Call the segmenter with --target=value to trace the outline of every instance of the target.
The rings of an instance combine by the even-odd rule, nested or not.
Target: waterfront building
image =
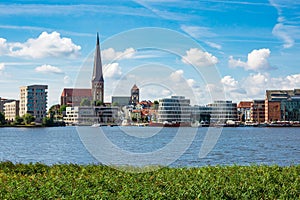
[[[266,91],[265,102],[265,121],[269,122],[276,121],[300,121],[300,89],[295,89],[293,90],[268,90]]]
[[[100,48],[99,37],[98,33],[97,32],[96,50],[95,49],[94,62],[92,80],[92,97],[93,101],[101,101],[103,104],[104,102],[104,81],[102,69],[102,65]]]
[[[238,103],[237,108],[238,120],[241,122],[250,121],[251,119],[251,113],[250,115],[251,105],[252,101],[242,101]]]
[[[214,101],[213,103],[209,104],[208,103],[208,107],[211,107],[211,115],[210,122],[213,124],[224,124],[228,122],[229,121],[236,121],[238,120],[237,115],[237,105],[236,103],[232,103],[232,101],[226,101],[220,100],[218,101]]]
[[[92,94],[91,89],[86,89],[80,88],[82,89],[76,88],[64,88],[61,94],[61,101],[60,105],[65,105],[74,107],[75,106],[79,106],[82,100],[83,99],[87,99],[90,101],[92,101]]]
[[[19,116],[23,117],[22,116],[28,113],[35,117],[35,118],[37,122],[41,122],[44,117],[46,117],[47,107],[47,92],[48,86],[46,85],[31,85],[29,86],[24,86],[20,87],[20,101]]]
[[[67,107],[66,110],[66,115],[64,118],[65,123],[69,125],[88,125],[97,124],[106,125],[110,123],[118,123],[120,122],[119,115],[119,108],[117,107],[92,106],[77,106],[75,107]]]
[[[250,109],[251,117],[251,121],[254,122],[262,123],[265,122],[265,100],[253,100],[253,102],[251,104],[251,111]]]
[[[204,124],[209,124],[210,122],[212,108],[210,107],[204,106],[200,106],[196,105],[192,107],[191,108],[191,121],[194,122],[198,122]]]
[[[19,102],[21,101],[17,100],[11,100],[13,101],[4,103],[4,111],[5,119],[8,121],[15,121],[16,117],[19,116]]]
[[[4,104],[7,103],[14,101],[13,99],[9,99],[1,98],[0,96],[0,112],[4,113]]]
[[[126,106],[130,104],[131,100],[131,97],[127,96],[112,96],[112,104],[116,104],[120,107]]]
[[[134,105],[138,104],[139,102],[139,89],[136,85],[135,83],[131,90],[131,104]]]
[[[182,96],[173,96],[170,98],[164,98],[159,100],[158,112],[158,116],[157,122],[162,123],[166,122],[175,123],[190,123],[191,121],[191,111],[190,100]]]

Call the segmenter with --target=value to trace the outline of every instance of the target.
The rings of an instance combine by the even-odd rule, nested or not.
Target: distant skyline
[[[140,90],[140,100],[153,100],[174,95],[186,95],[186,86],[196,97],[192,103],[203,105],[210,102],[208,90],[216,90],[215,86],[204,81],[191,69],[191,64],[200,68],[216,67],[220,74],[220,80],[215,80],[224,85],[227,99],[235,102],[243,100],[258,99],[264,98],[266,89],[289,89],[300,88],[300,47],[299,43],[300,35],[300,2],[292,0],[203,0],[198,1],[162,0],[108,1],[84,0],[86,1],[58,0],[39,1],[35,0],[23,0],[9,1],[5,0],[0,2],[0,97],[19,99],[19,87],[24,85],[41,84],[48,84],[49,98],[48,107],[59,102],[62,88],[81,87],[91,88],[90,82],[93,65],[93,54],[96,44],[96,35],[99,31],[104,70],[105,90],[105,102],[111,101],[111,95],[125,96],[130,94],[130,88],[136,83]],[[199,44],[203,48],[181,44],[181,54],[174,54],[177,50],[167,52],[159,49],[139,49],[139,40],[154,40],[163,44],[166,39],[151,35],[136,35],[133,43],[113,44],[118,36],[136,29],[141,29],[145,27],[155,27],[173,31]],[[169,85],[163,83],[151,84],[144,80],[148,78],[155,80],[167,80]],[[84,81],[79,73],[87,72]],[[171,85],[175,86],[177,91],[167,87]]]

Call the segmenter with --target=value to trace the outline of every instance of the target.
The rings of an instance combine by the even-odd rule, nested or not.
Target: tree
[[[93,105],[95,106],[99,106],[103,105],[103,102],[99,100],[95,100],[94,102],[93,100]]]
[[[156,111],[158,109],[159,103],[156,99],[153,103],[153,107]]]
[[[14,123],[14,124],[18,125],[22,124],[24,120],[23,119],[22,117],[18,116],[16,116]]]
[[[4,125],[6,123],[4,114],[1,112],[0,113],[0,125]]]
[[[85,98],[84,97],[81,101],[80,106],[90,106],[91,105],[91,101],[89,99]]]
[[[27,125],[35,121],[35,117],[28,113],[24,115],[23,118],[25,124]]]
[[[66,111],[66,107],[69,107],[67,105],[63,105],[59,108],[58,112],[60,112],[58,113],[62,115],[64,111],[65,112]]]
[[[47,117],[43,118],[42,124],[45,126],[53,126],[54,124],[53,118],[50,118]]]
[[[112,106],[119,106],[118,102],[114,102],[113,101]]]

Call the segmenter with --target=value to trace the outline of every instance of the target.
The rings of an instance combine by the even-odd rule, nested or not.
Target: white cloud
[[[248,61],[244,62],[239,59],[237,60],[230,56],[229,59],[228,63],[230,67],[241,67],[245,69],[246,70],[252,70],[256,71],[265,70],[271,69],[270,63],[269,63],[268,59],[271,53],[272,52],[268,49],[264,48],[262,49],[254,50],[248,54],[247,60]]]
[[[186,55],[181,58],[182,62],[187,64],[191,64],[195,66],[200,67],[210,66],[214,65],[218,63],[218,59],[216,57],[209,53],[196,48],[191,48],[190,50],[186,51]]]
[[[0,55],[3,55],[8,53],[8,45],[6,41],[6,39],[2,38],[0,38]]]
[[[283,40],[284,41],[283,48],[289,48],[293,47],[295,42],[291,35],[290,34],[290,28],[282,23],[279,23],[275,25],[272,31],[273,35]],[[280,22],[281,21],[284,19],[280,18]]]
[[[122,52],[115,51],[115,49],[111,48],[107,48],[109,49],[106,49],[101,52],[102,54],[103,61],[104,60],[108,60],[112,61],[113,60],[128,59],[133,57],[136,52],[134,48],[128,48],[126,49]]]
[[[64,84],[68,85],[72,83],[72,81],[70,77],[66,75],[65,77],[64,75]]]
[[[205,41],[206,44],[213,48],[220,50],[222,49],[222,46],[213,42]]]
[[[172,81],[177,82],[181,82],[183,79],[183,74],[184,74],[183,70],[178,70],[176,71],[171,73],[170,78]]]
[[[37,72],[44,73],[50,73],[59,74],[63,74],[63,71],[59,68],[54,66],[48,65],[42,65],[40,66],[35,68],[36,73]]]
[[[112,64],[107,64],[103,66],[104,73],[102,74],[104,74],[104,78],[112,78],[116,79],[120,77],[121,77],[122,73],[121,68],[120,69],[119,63],[110,63]]]
[[[225,85],[226,86],[235,87],[239,84],[238,83],[235,79],[230,76],[226,76],[221,79],[221,83]]]
[[[199,39],[199,38],[210,37],[215,37],[216,35],[216,34],[209,30],[211,29],[207,27],[195,26],[191,26],[181,25],[181,29],[188,34],[193,37]]]
[[[5,68],[5,64],[4,63],[0,63],[0,71],[3,71]]]
[[[50,33],[42,32],[38,38],[32,38],[28,39],[25,43],[15,42],[17,43],[7,43],[5,39],[0,38],[0,55],[7,55],[17,57],[34,58],[57,57],[74,57],[78,56],[81,48],[80,46],[74,44],[70,38],[61,37],[59,32],[54,32]]]

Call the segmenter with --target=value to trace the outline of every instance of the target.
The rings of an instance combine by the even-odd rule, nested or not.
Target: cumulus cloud
[[[181,58],[182,62],[186,64],[191,64],[195,66],[200,67],[210,66],[214,65],[218,63],[218,59],[214,56],[211,54],[207,52],[205,52],[197,48],[191,48],[190,50],[186,51],[186,55]]]
[[[119,65],[119,63],[110,63],[112,64],[107,64],[103,66],[104,73],[104,77],[107,78],[113,78],[115,79],[121,77],[122,73],[121,69]]]
[[[44,73],[50,73],[59,74],[63,74],[63,71],[59,68],[54,66],[48,65],[42,65],[40,66],[35,68],[36,73],[37,72]]]
[[[4,63],[0,63],[0,71],[3,71],[5,68],[5,64]]]
[[[170,78],[172,81],[177,82],[181,82],[183,79],[183,74],[184,74],[183,70],[178,70],[176,71],[171,73]]]
[[[29,38],[26,42],[22,43],[18,42],[14,43],[9,43],[4,39],[0,37],[0,54],[5,55],[17,57],[34,58],[57,57],[74,57],[78,56],[81,49],[80,46],[74,44],[70,38],[61,37],[60,33],[56,32],[49,33],[43,32],[36,38]]]
[[[113,60],[128,59],[133,57],[136,52],[137,51],[133,48],[128,48],[123,51],[123,52],[121,51],[119,52],[112,48],[109,48],[102,51],[102,59],[105,60],[111,60],[111,61]]]
[[[244,62],[239,59],[237,60],[232,57],[234,56],[230,56],[229,59],[228,63],[230,67],[241,67],[245,69],[246,70],[260,71],[261,70],[268,70],[272,68],[268,60],[269,56],[270,58],[271,51],[268,49],[264,48],[262,49],[254,50],[248,54],[247,60],[248,61]]]

